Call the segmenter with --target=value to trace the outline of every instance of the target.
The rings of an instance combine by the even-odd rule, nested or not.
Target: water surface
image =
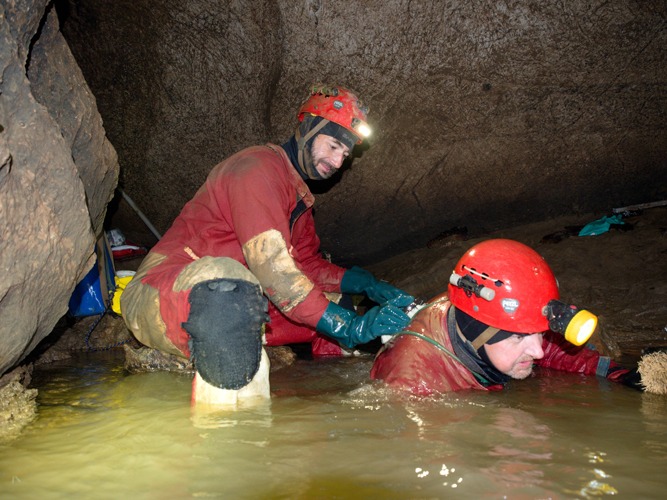
[[[0,498],[115,498],[152,499],[185,498],[517,498],[662,498],[667,482],[667,397],[645,394],[599,379],[548,371],[526,381],[512,382],[507,390],[495,393],[463,392],[425,400],[397,395],[368,379],[372,358],[350,358],[320,361],[299,360],[297,364],[272,374],[273,400],[253,408],[202,415],[193,414],[189,405],[191,377],[173,373],[128,374],[122,367],[122,352],[83,353],[74,359],[45,366],[35,372],[33,385],[39,389],[39,416],[16,441],[0,447]]]

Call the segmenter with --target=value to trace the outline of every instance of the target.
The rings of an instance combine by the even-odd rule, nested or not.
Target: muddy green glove
[[[406,327],[411,319],[399,308],[390,304],[381,307],[377,306],[372,308],[362,316],[331,302],[320,319],[316,327],[318,331],[336,340],[347,347],[351,348],[359,344],[365,344],[382,335],[391,334],[401,331]]]
[[[377,280],[370,272],[355,266],[345,272],[341,281],[340,285],[342,293],[363,293],[371,300],[381,305],[385,304],[390,301],[397,307],[406,307],[414,301],[414,297],[386,282]]]

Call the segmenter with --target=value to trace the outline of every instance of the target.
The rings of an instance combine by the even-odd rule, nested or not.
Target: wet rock
[[[70,358],[73,352],[86,351],[99,351],[118,348],[126,344],[139,345],[127,328],[121,317],[108,313],[101,316],[99,315],[81,318],[76,320],[66,317],[61,318],[53,332],[38,346],[30,357],[36,365],[39,365]]]
[[[155,349],[150,348],[146,346],[134,347],[128,345],[124,345],[125,359],[125,369],[132,373],[136,373],[158,371],[167,371],[192,372],[194,371],[192,363],[187,359],[167,353],[163,353]]]
[[[540,241],[541,244],[550,243],[554,244],[558,243],[564,239],[578,235],[581,230],[585,226],[580,225],[578,226],[567,226],[563,229],[549,234],[544,236]]]
[[[623,353],[614,335],[613,330],[611,332],[607,323],[607,319],[603,317],[598,317],[598,325],[595,336],[594,334],[589,341],[595,348],[599,352],[603,355],[610,357],[617,360],[622,357]]]
[[[352,166],[330,182],[318,183],[317,219],[321,241],[336,261],[361,265],[422,246],[445,228],[466,225],[473,235],[566,214],[598,211],[619,203],[663,199],[667,184],[665,119],[665,1],[620,0],[592,5],[586,1],[562,2],[383,1],[373,3],[290,0],[242,2],[191,0],[186,4],[150,1],[68,0],[61,16],[64,33],[98,100],[108,133],[122,158],[125,189],[162,233],[198,188],[213,165],[245,145],[284,141],[294,131],[296,110],[313,80],[337,81],[354,89],[370,108],[369,122],[375,131],[366,144],[355,152]]]
[[[125,368],[132,373],[159,371],[177,371],[194,372],[193,364],[185,358],[166,353],[164,353],[146,346],[135,347],[130,345],[124,345],[125,357]],[[296,360],[296,355],[290,347],[286,346],[264,346],[271,363],[271,373],[290,365]]]
[[[38,391],[34,389],[27,389],[31,379],[32,366],[24,366],[16,369],[0,378],[0,443],[6,442],[19,436],[25,426],[34,420],[37,414],[37,406],[36,399]]]
[[[54,8],[47,8],[45,14],[45,22],[32,47],[27,75],[35,99],[46,108],[49,114],[60,130],[66,146],[70,151],[76,170],[84,188],[86,208],[90,216],[93,231],[97,236],[102,233],[107,205],[112,198],[118,181],[119,167],[116,152],[106,136],[101,117],[98,112],[95,100],[68,46],[59,29],[58,17]]]
[[[467,227],[454,227],[437,235],[437,236],[428,241],[426,245],[427,248],[432,248],[438,246],[446,247],[447,246],[451,246],[453,240],[464,241],[468,238],[468,232]]]
[[[58,19],[52,3],[45,0],[0,2],[0,154],[0,374],[17,365],[48,335],[67,310],[69,299],[76,284],[94,264],[94,244],[117,180],[118,164],[113,149],[105,138],[95,100],[58,28]]]
[[[296,353],[288,346],[265,346],[265,349],[269,357],[271,364],[271,373],[291,365],[296,361],[297,357]]]

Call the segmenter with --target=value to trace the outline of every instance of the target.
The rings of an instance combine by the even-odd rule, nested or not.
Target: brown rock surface
[[[21,367],[0,377],[0,444],[9,441],[19,436],[24,427],[37,417],[37,390],[27,388],[30,382],[31,372],[31,367]]]
[[[48,335],[65,312],[74,287],[94,263],[93,246],[116,182],[118,166],[113,149],[106,140],[93,98],[74,60],[58,30],[56,12],[44,1],[3,1],[0,8],[0,374],[20,362]]]

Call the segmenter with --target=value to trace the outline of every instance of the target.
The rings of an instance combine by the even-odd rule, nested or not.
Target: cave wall
[[[209,170],[224,157],[247,145],[266,140],[275,133],[268,119],[281,70],[282,57],[281,20],[277,2],[270,0],[247,2],[186,2],[171,0],[160,2],[116,0],[112,1],[56,2],[63,31],[96,97],[108,136],[118,151],[121,168],[121,185],[162,234],[203,181]]]
[[[267,141],[282,142],[293,132],[296,110],[312,81],[340,82],[356,90],[370,106],[374,136],[336,183],[317,186],[316,220],[323,245],[341,263],[364,263],[420,245],[452,226],[466,226],[473,234],[565,214],[609,211],[613,207],[664,199],[667,195],[667,84],[667,6],[661,1],[426,1],[397,0],[353,2],[314,0],[214,1],[81,0],[60,2],[64,33],[96,97],[110,137],[120,155],[122,185],[158,228],[164,232],[215,163],[242,147]]]
[[[67,310],[69,299],[76,284],[89,270],[95,262],[93,250],[97,236],[101,234],[107,206],[116,186],[119,168],[115,151],[104,135],[104,129],[92,95],[60,31],[56,12],[46,0],[21,0],[0,2],[0,375],[24,359],[53,328]]]
[[[665,198],[667,186],[667,92],[667,27],[664,2],[539,2],[535,1],[475,2],[385,2],[381,8],[356,13],[335,2],[322,2],[324,23],[288,27],[307,39],[291,44],[284,83],[308,78],[303,65],[293,64],[305,57],[308,45],[319,44],[321,51],[309,61],[324,57],[329,66],[315,65],[330,80],[340,67],[369,98],[377,131],[368,154],[345,175],[343,184],[320,199],[318,221],[325,220],[326,241],[347,255],[372,256],[420,245],[452,226],[466,226],[476,234],[565,214],[608,210],[616,206]],[[357,248],[367,240],[376,240],[372,248]],[[354,33],[349,41],[335,34]],[[362,27],[353,28],[363,18]]]

